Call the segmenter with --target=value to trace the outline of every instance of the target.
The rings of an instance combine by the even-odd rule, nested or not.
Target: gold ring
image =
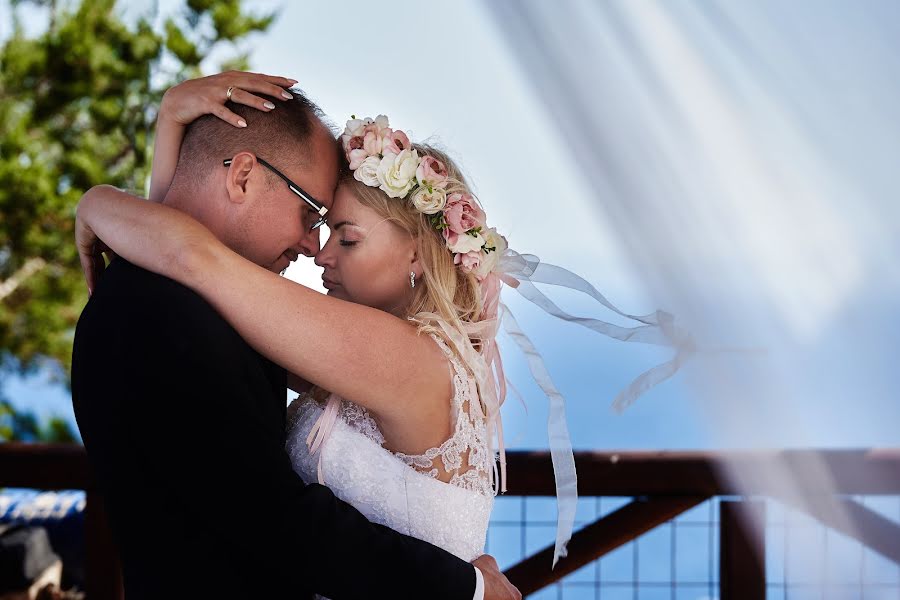
[[[231,100],[233,92],[235,88],[235,86],[229,86],[226,92],[226,98],[229,102]]]

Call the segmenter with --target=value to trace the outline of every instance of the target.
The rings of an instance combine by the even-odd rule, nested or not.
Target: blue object
[[[43,528],[46,532],[52,551],[63,560],[63,587],[74,586],[83,587],[85,575],[85,520],[86,494],[81,490],[58,491],[54,492],[10,488],[0,491],[0,525],[18,525]]]

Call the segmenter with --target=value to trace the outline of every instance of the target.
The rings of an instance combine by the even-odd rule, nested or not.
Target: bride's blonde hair
[[[422,212],[415,206],[410,193],[403,198],[392,198],[379,188],[359,182],[345,160],[340,183],[349,187],[358,201],[375,212],[383,219],[392,221],[413,239],[423,274],[416,284],[410,301],[405,308],[405,317],[415,323],[419,334],[431,333],[444,340],[456,353],[476,383],[478,412],[487,420],[487,459],[483,467],[492,486],[505,491],[505,465],[499,409],[505,395],[505,380],[495,339],[496,324],[488,321],[497,317],[500,280],[492,271],[479,281],[476,271],[454,263],[454,256],[442,234],[432,222],[432,216]],[[458,193],[470,199],[472,204],[483,210],[477,198],[457,164],[444,152],[430,144],[408,144],[408,149],[415,151],[419,160],[430,157],[438,161],[446,170],[446,198]],[[494,434],[500,451],[500,466],[498,470],[494,461]],[[467,452],[466,470],[482,468],[470,463]]]
[[[353,172],[344,160],[340,183],[351,188],[358,201],[374,211],[384,219],[392,221],[415,240],[416,248],[424,274],[416,283],[412,300],[406,308],[406,317],[417,322],[419,332],[434,332],[442,337],[446,337],[433,319],[421,317],[422,313],[434,313],[456,330],[464,331],[463,323],[475,323],[483,318],[483,301],[480,284],[473,273],[464,271],[454,263],[454,257],[440,231],[436,230],[430,221],[429,217],[415,208],[409,195],[405,198],[391,198],[378,188],[369,186],[355,179]],[[444,152],[428,144],[412,144],[411,148],[418,152],[419,157],[430,156],[438,160],[446,166],[448,175],[447,196],[456,192],[470,194],[477,203],[476,197],[456,163]],[[478,350],[481,346],[481,340],[471,339],[473,346]]]

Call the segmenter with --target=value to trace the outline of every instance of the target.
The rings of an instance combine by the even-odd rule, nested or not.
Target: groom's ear
[[[248,152],[242,152],[234,156],[228,168],[226,176],[226,189],[231,202],[240,204],[246,201],[249,193],[251,173],[257,168],[261,167],[252,153]]]

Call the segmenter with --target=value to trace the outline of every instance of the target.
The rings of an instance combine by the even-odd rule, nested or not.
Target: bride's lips
[[[322,277],[323,286],[327,289],[331,289],[333,288],[340,284],[338,284],[324,277]]]

